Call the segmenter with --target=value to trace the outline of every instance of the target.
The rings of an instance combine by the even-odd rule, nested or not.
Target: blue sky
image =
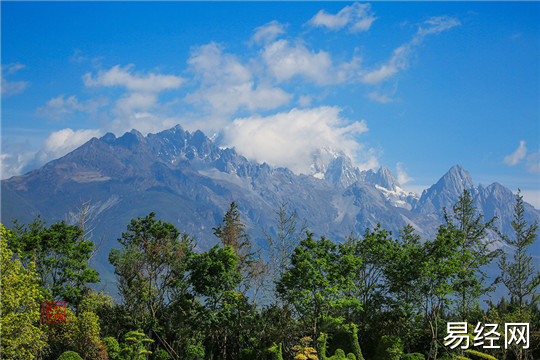
[[[419,192],[436,181],[452,166],[459,163],[472,174],[474,182],[488,185],[496,181],[514,190],[521,188],[527,200],[540,209],[540,117],[539,31],[540,3],[398,2],[353,3],[349,2],[255,2],[247,3],[197,2],[131,3],[123,2],[47,3],[1,2],[2,122],[2,179],[27,172],[69,152],[92,137],[112,132],[118,136],[134,127],[144,133],[157,132],[179,124],[189,130],[200,129],[224,146],[232,146],[249,158],[279,166],[287,166],[298,172],[308,172],[311,153],[318,148],[327,147],[346,152],[362,170],[385,165],[398,175],[405,189]]]

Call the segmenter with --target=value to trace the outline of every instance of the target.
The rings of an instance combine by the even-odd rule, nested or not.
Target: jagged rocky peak
[[[142,142],[144,142],[145,138],[140,132],[135,129],[133,129],[129,132],[124,133],[121,137],[117,138],[114,142],[117,146],[118,145],[128,148],[131,148],[136,147]],[[111,137],[108,138],[112,139]]]
[[[478,191],[475,187],[469,172],[465,170],[462,166],[458,164],[452,167],[446,174],[441,177],[437,183],[433,185],[423,192],[421,197],[416,207],[416,211],[440,213],[444,207],[449,208],[454,205],[462,194],[464,190],[470,191],[473,196],[477,195]]]
[[[100,138],[100,140],[107,143],[111,143],[115,141],[116,140],[116,136],[113,133],[109,132]]]
[[[370,169],[362,173],[364,181],[373,185],[379,186],[391,191],[395,191],[401,186],[391,171],[383,165],[376,172]]]
[[[329,164],[336,158],[341,154],[328,147],[324,147],[316,150],[312,154],[312,163],[310,167],[312,175],[318,178],[323,179],[326,172]]]
[[[470,173],[464,169],[460,164],[453,166],[433,187],[435,187],[456,194],[461,195],[465,189],[474,192],[475,188]]]
[[[380,185],[388,189],[392,190],[396,190],[396,188],[400,186],[399,182],[397,180],[394,175],[388,168],[383,165],[378,169],[377,176],[380,182]]]
[[[314,152],[312,156],[313,161],[311,167],[311,175],[320,179],[324,179],[337,186],[345,188],[359,180],[361,176],[359,170],[353,164],[351,158],[347,156],[344,152],[325,147]]]

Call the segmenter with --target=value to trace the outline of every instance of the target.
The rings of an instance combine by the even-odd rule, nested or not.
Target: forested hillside
[[[266,231],[267,247],[259,248],[251,241],[243,222],[243,216],[234,202],[212,230],[219,243],[205,251],[195,250],[193,238],[170,223],[157,219],[154,212],[131,220],[108,256],[117,278],[119,301],[91,289],[90,285],[99,283],[99,274],[87,264],[97,250],[82,215],[78,226],[61,222],[49,224],[38,218],[30,224],[15,224],[10,231],[2,226],[2,273],[1,352],[5,359],[273,359],[393,359],[536,359],[540,357],[538,293],[540,274],[531,260],[530,247],[538,238],[538,223],[529,224],[524,218],[524,204],[520,194],[516,198],[511,233],[499,233],[504,251],[493,247],[487,231],[498,232],[496,219],[485,219],[475,207],[471,193],[465,190],[458,201],[442,213],[445,220],[432,238],[421,238],[410,225],[395,234],[377,225],[360,234],[351,233],[344,243],[313,235],[296,213],[285,204],[276,209],[273,228]],[[42,324],[40,308],[43,301],[66,301],[66,311],[59,324]],[[504,331],[506,323],[530,323],[529,347],[515,338],[507,347]],[[505,297],[482,303],[481,299],[489,298],[495,284],[504,288]],[[497,264],[500,271],[498,279],[487,278],[483,270],[492,263]],[[452,338],[449,329],[456,323],[466,323],[460,336]],[[457,345],[452,341],[466,338],[468,332],[470,339]],[[497,339],[487,329],[496,326]]]

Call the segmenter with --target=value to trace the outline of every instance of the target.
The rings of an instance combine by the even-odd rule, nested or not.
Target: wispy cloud
[[[373,22],[377,19],[371,11],[371,5],[367,3],[365,4],[356,3],[345,7],[336,14],[329,14],[324,10],[320,10],[307,24],[317,27],[324,27],[330,30],[339,30],[348,27],[349,31],[354,33],[369,30]]]
[[[526,142],[522,139],[519,146],[513,153],[509,155],[504,158],[504,162],[506,165],[513,166],[517,165],[520,161],[524,159],[527,153]]]
[[[233,146],[241,153],[250,158],[276,166],[287,167],[297,173],[309,173],[313,153],[321,148],[326,147],[342,150],[353,159],[358,166],[365,168],[377,163],[372,153],[367,150],[354,138],[368,130],[365,121],[351,121],[340,117],[340,109],[336,107],[319,107],[311,109],[293,109],[289,112],[281,113],[265,117],[257,116],[237,119],[224,129],[224,141],[227,146]]]
[[[29,83],[28,81],[7,81],[6,77],[14,74],[20,70],[25,68],[25,65],[18,63],[12,63],[2,66],[1,89],[1,94],[4,96],[10,96],[15,95],[21,93],[28,87]]]
[[[528,156],[526,162],[527,166],[527,170],[531,173],[540,173],[540,151],[536,151]]]
[[[416,33],[410,41],[405,44],[400,46],[393,51],[393,55],[388,61],[377,68],[362,75],[362,82],[369,84],[377,84],[388,79],[400,71],[408,68],[409,64],[409,59],[414,50],[423,43],[426,36],[440,33],[444,31],[460,25],[460,23],[458,19],[446,16],[439,16],[430,18],[419,25]]]
[[[77,112],[81,112],[93,115],[97,113],[99,109],[109,104],[109,99],[104,97],[99,97],[81,102],[75,95],[66,98],[64,94],[60,96],[50,99],[45,106],[39,107],[36,111],[37,115],[46,118],[53,120],[60,120]]]
[[[393,101],[388,95],[384,94],[380,94],[379,92],[373,91],[368,94],[368,96],[371,100],[384,104],[389,103]]]
[[[124,87],[131,91],[153,93],[157,93],[169,89],[176,89],[180,87],[185,80],[182,77],[173,75],[166,75],[150,73],[145,75],[135,74],[132,73],[133,65],[129,65],[123,68],[119,64],[106,71],[100,71],[95,77],[88,73],[83,76],[83,80],[86,86],[90,87],[94,86],[115,87]]]
[[[397,175],[397,179],[400,185],[402,185],[414,180],[414,179],[409,176],[408,175],[401,162],[398,162],[396,165]]]
[[[260,44],[273,41],[281,35],[285,34],[285,25],[278,22],[274,20],[262,26],[256,28],[254,32],[253,39],[254,43]]]

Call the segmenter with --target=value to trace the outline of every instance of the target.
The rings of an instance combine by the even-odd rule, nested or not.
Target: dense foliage
[[[233,202],[214,231],[219,243],[206,251],[196,251],[195,240],[169,223],[156,219],[154,213],[131,220],[109,257],[118,279],[119,299],[91,291],[90,285],[98,281],[97,273],[87,262],[96,249],[81,227],[60,222],[48,226],[39,218],[31,224],[21,226],[15,223],[12,231],[1,226],[2,281],[1,336],[1,357],[13,359],[110,359],[114,360],[155,359],[313,359],[399,360],[412,359],[540,359],[538,293],[540,274],[535,268],[528,250],[538,236],[538,224],[527,224],[523,217],[523,199],[518,193],[512,234],[499,234],[492,219],[485,222],[475,207],[469,193],[465,192],[455,206],[444,214],[446,220],[433,239],[422,239],[411,226],[405,227],[397,237],[379,226],[343,240],[318,238],[297,223],[296,213],[283,206],[276,212],[276,229],[265,231],[268,248],[258,249],[253,246],[237,205]],[[479,324],[498,324],[501,333],[505,323],[530,322],[530,347],[526,349],[516,344],[490,349],[475,345]],[[39,305],[46,300],[67,301],[65,325],[44,325],[40,323]],[[469,349],[444,345],[448,322],[467,322],[466,335],[471,339]],[[494,285],[505,287],[507,296],[482,308],[480,300],[493,291]],[[496,280],[487,276],[486,266],[497,263],[501,272]],[[504,251],[496,250],[495,239],[506,245]]]

